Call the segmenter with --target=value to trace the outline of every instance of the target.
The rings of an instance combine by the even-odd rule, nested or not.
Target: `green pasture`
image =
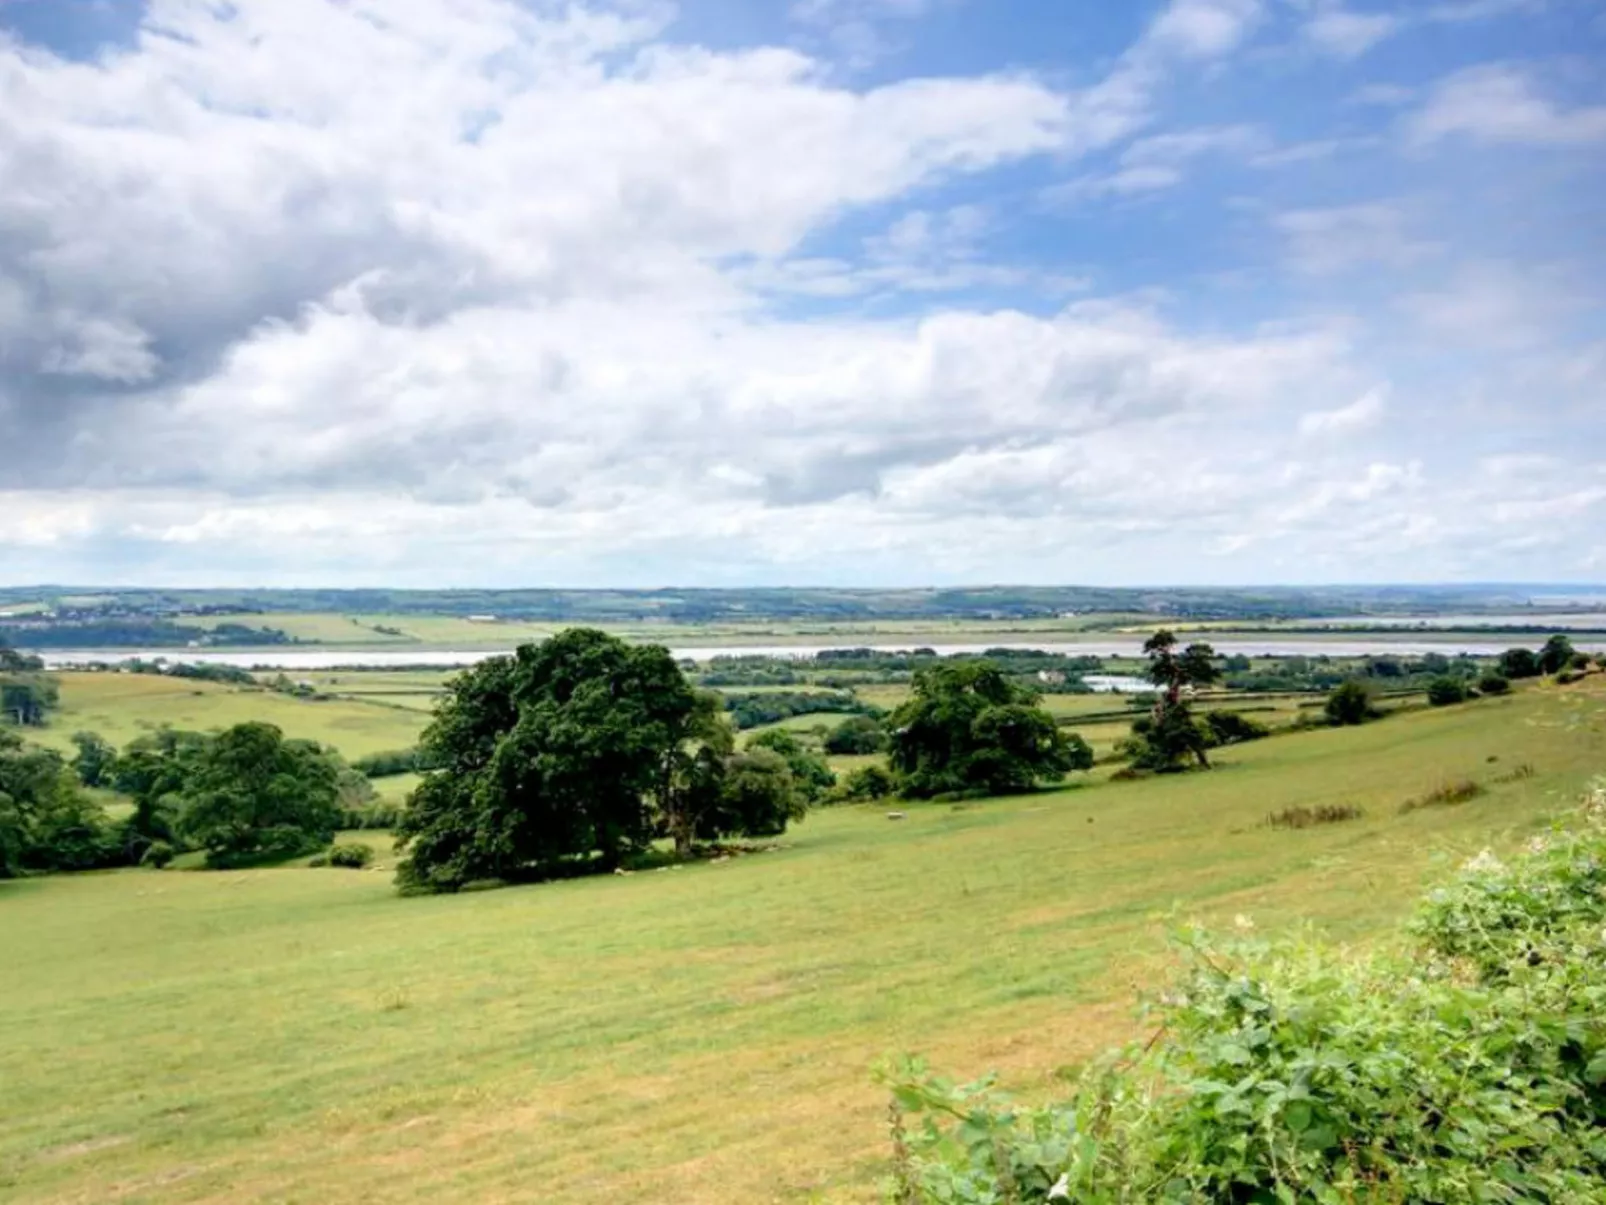
[[[1136,1031],[1131,998],[1162,977],[1167,917],[1250,918],[1264,931],[1311,923],[1342,939],[1365,940],[1393,924],[1427,878],[1482,847],[1522,840],[1606,766],[1606,678],[1541,688],[1452,708],[1414,711],[1359,729],[1313,731],[1220,751],[1216,772],[1116,785],[1101,769],[1088,784],[1031,797],[963,805],[839,809],[811,816],[772,852],[678,869],[448,897],[398,899],[385,872],[290,868],[239,872],[131,871],[0,884],[0,1199],[22,1202],[730,1202],[872,1202],[885,1164],[885,1100],[867,1072],[879,1055],[915,1049],[961,1074],[997,1068],[1027,1096],[1051,1088],[1055,1072]],[[243,714],[312,715],[321,706],[215,690],[173,704],[205,727]],[[1362,821],[1292,832],[1263,826],[1267,812],[1327,802],[1365,807]],[[1461,806],[1399,811],[1405,801],[1458,776],[1478,779],[1487,792]],[[80,717],[111,706],[68,683],[69,704]]]
[[[146,674],[67,672],[59,674],[62,708],[50,716],[50,727],[30,734],[32,740],[70,751],[72,733],[82,730],[96,731],[119,747],[163,725],[198,731],[217,730],[252,719],[273,723],[289,735],[336,747],[348,760],[376,752],[412,746],[428,720],[427,711],[387,701],[340,698],[316,701],[258,689]]]

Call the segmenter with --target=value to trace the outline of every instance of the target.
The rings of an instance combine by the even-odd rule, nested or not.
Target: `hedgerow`
[[[1371,954],[1345,954],[1310,940],[1268,944],[1246,933],[1221,943],[1196,932],[1183,934],[1184,966],[1177,981],[1153,1006],[1154,1037],[1091,1066],[1070,1100],[1032,1107],[1011,1103],[989,1080],[958,1086],[909,1059],[890,1069],[895,1167],[888,1198],[902,1205],[980,1205],[1057,1201],[1091,1205],[1145,1202],[1343,1203],[1484,1202],[1577,1205],[1606,1201],[1606,784],[1594,786],[1581,811],[1505,863],[1485,852],[1423,902],[1404,940]]]

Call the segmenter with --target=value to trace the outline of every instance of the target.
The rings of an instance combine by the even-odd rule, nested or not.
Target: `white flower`
[[[1069,1186],[1068,1173],[1062,1175],[1051,1188],[1048,1194],[1048,1200],[1069,1200]]]

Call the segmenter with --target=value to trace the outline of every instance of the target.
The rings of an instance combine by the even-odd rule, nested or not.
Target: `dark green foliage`
[[[98,787],[108,785],[117,756],[117,751],[113,745],[95,732],[77,732],[71,737],[76,749],[72,764],[81,783],[88,787]]]
[[[892,796],[896,790],[896,782],[890,771],[882,765],[873,764],[858,768],[849,773],[843,785],[843,796],[849,800],[879,800]]]
[[[774,750],[758,747],[732,756],[725,761],[719,780],[714,805],[701,813],[696,828],[697,838],[704,840],[715,840],[727,834],[763,837],[782,835],[790,821],[803,819],[808,804],[786,759]]]
[[[1512,648],[1502,654],[1499,660],[1500,672],[1509,679],[1516,680],[1538,676],[1541,672],[1538,658],[1532,650],[1524,648]]]
[[[108,821],[102,808],[79,791],[76,780],[59,753],[27,745],[16,735],[0,728],[0,878],[36,873],[95,869],[122,863],[123,851],[116,828]]]
[[[1211,729],[1194,719],[1189,703],[1181,700],[1168,704],[1161,700],[1150,713],[1133,721],[1130,737],[1122,743],[1122,750],[1134,770],[1158,773],[1178,773],[1188,768],[1191,763],[1202,768],[1209,767],[1207,751],[1215,741]]]
[[[891,763],[903,795],[922,799],[943,793],[980,792],[997,794],[1027,791],[1041,784],[1060,781],[1067,772],[1091,768],[1092,752],[1080,738],[1062,732],[1030,691],[1011,682],[996,666],[984,661],[938,664],[915,674],[914,696],[891,716]]]
[[[314,742],[286,740],[276,726],[254,722],[237,725],[204,742],[185,759],[177,792],[177,830],[190,846],[206,850],[209,866],[232,866],[292,857],[328,843],[339,820],[340,763]]]
[[[654,830],[647,797],[664,786],[670,755],[687,737],[697,698],[668,651],[658,646],[634,648],[602,632],[576,628],[543,643],[483,662],[455,678],[420,744],[440,768],[428,774],[412,796],[398,831],[399,847],[409,851],[397,874],[407,890],[452,890],[471,880],[524,878],[560,861],[598,854],[606,868],[647,844]]]
[[[824,759],[803,746],[793,734],[783,729],[770,729],[747,741],[746,750],[767,749],[781,756],[792,774],[796,788],[807,805],[817,803],[836,783],[836,775]]]
[[[800,814],[807,800],[780,753],[735,754],[719,696],[694,690],[665,648],[634,647],[596,630],[573,629],[542,643],[481,663],[454,679],[419,747],[434,766],[410,798],[397,832],[404,853],[397,880],[406,891],[452,891],[473,880],[513,880],[553,873],[564,863],[612,868],[659,835],[670,835],[684,854],[695,840],[734,834],[773,835]]]
[[[1434,678],[1429,684],[1427,690],[1427,697],[1430,704],[1435,707],[1452,705],[1464,702],[1469,698],[1466,684],[1459,679],[1448,676]]]
[[[1501,674],[1492,672],[1486,674],[1479,679],[1477,687],[1482,694],[1490,696],[1497,696],[1509,693],[1511,689],[1511,684],[1509,679]]]
[[[140,859],[140,865],[155,869],[162,869],[171,863],[176,852],[171,844],[160,840],[149,843]]]
[[[134,799],[135,811],[125,826],[125,839],[130,860],[138,861],[147,845],[158,840],[181,845],[175,830],[181,803],[180,795],[195,759],[211,738],[202,734],[163,728],[152,734],[134,739],[121,753],[110,768],[111,785],[119,792]]]
[[[1575,654],[1575,650],[1567,636],[1559,634],[1550,637],[1540,651],[1537,660],[1540,671],[1545,674],[1557,674],[1568,668]]]
[[[795,716],[818,714],[868,713],[874,710],[846,691],[772,692],[746,694],[732,694],[725,696],[725,704],[736,727],[743,730],[770,725]]]
[[[398,776],[411,773],[422,773],[435,768],[421,749],[415,747],[410,749],[382,751],[356,759],[351,763],[351,768],[370,779]]]
[[[1133,770],[1166,773],[1182,771],[1191,761],[1202,768],[1209,768],[1207,749],[1219,741],[1213,728],[1197,724],[1183,692],[1206,687],[1220,678],[1210,645],[1193,644],[1177,653],[1175,636],[1167,630],[1159,630],[1145,642],[1144,651],[1149,660],[1147,677],[1159,689],[1150,714],[1134,721],[1130,738],[1123,744]]]
[[[1574,828],[1539,840],[1508,866],[1484,853],[1423,904],[1409,948],[1351,955],[1312,944],[1212,943],[1199,933],[1185,934],[1186,965],[1179,981],[1160,1001],[1154,1038],[1093,1064],[1071,1099],[1028,1108],[999,1097],[989,1080],[958,1086],[910,1060],[892,1069],[895,1174],[890,1197],[902,1205],[1063,1201],[1073,1205],[1138,1205],[1151,1202],[1332,1203],[1501,1202],[1507,1205],[1583,1205],[1606,1198],[1606,961],[1600,953],[1606,906],[1606,791]]]
[[[843,721],[828,733],[824,741],[824,747],[827,753],[839,756],[868,755],[884,752],[890,743],[884,724],[870,716],[856,716]]]
[[[1206,713],[1203,720],[1214,744],[1224,746],[1257,740],[1270,736],[1270,728],[1236,711],[1217,710]]]
[[[1380,713],[1374,702],[1371,690],[1365,682],[1356,679],[1352,679],[1341,684],[1330,693],[1324,705],[1324,711],[1328,724],[1335,726],[1359,725],[1377,717]]]
[[[325,856],[327,865],[331,867],[351,869],[362,869],[370,865],[375,856],[375,850],[367,844],[352,842],[344,842],[332,845]]]
[[[0,675],[0,723],[9,723],[21,726],[41,726],[45,724],[49,712],[58,706],[59,694],[55,679],[42,674],[30,672]]]

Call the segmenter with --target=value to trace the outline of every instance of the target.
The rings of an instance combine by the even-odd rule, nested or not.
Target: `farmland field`
[[[0,883],[0,1083],[0,1197],[31,1202],[873,1201],[883,1164],[883,1098],[867,1071],[881,1054],[914,1049],[963,1074],[997,1067],[1028,1095],[1051,1087],[1055,1071],[1134,1031],[1132,989],[1158,981],[1168,914],[1223,922],[1243,913],[1271,931],[1310,921],[1342,939],[1367,939],[1394,922],[1425,879],[1485,844],[1515,843],[1568,803],[1606,762],[1606,684],[1598,674],[1577,684],[1221,750],[1216,772],[1116,785],[1100,770],[1089,785],[1007,801],[916,806],[898,823],[877,808],[816,813],[772,853],[678,870],[426,899],[398,899],[384,873],[289,868],[238,872],[133,871]],[[214,725],[250,715],[289,725],[333,706],[211,688],[166,702],[177,722]],[[1326,802],[1364,806],[1364,820],[1293,833],[1262,826],[1270,810]],[[1464,805],[1399,812],[1403,802],[1455,776],[1476,778],[1487,791]],[[108,685],[82,692],[70,675],[62,730],[116,706]],[[349,702],[374,748],[407,743],[390,710]],[[106,674],[105,682],[139,690],[201,685]]]
[[[40,743],[67,750],[72,732],[93,730],[119,746],[162,725],[200,731],[220,729],[252,719],[278,725],[290,737],[315,740],[334,747],[349,759],[384,750],[410,747],[428,720],[427,710],[386,700],[366,701],[342,698],[313,701],[262,690],[159,675],[112,673],[68,673],[60,676],[62,709],[37,736]]]

